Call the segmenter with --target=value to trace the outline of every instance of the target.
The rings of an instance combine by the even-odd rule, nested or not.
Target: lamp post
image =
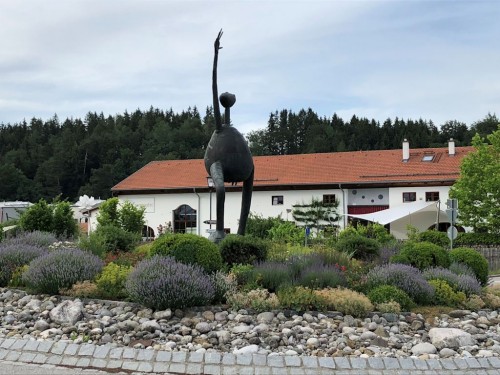
[[[207,176],[207,184],[209,188],[210,200],[210,215],[209,220],[210,218],[209,225],[210,231],[212,228],[212,191],[214,186],[214,182],[211,176]]]

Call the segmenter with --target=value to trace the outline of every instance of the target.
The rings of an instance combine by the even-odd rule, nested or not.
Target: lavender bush
[[[30,289],[36,292],[51,294],[56,294],[61,288],[69,288],[77,282],[81,282],[85,280],[92,280],[99,274],[102,269],[104,264],[102,260],[91,253],[77,249],[61,248],[36,259],[30,263],[28,271],[23,274],[23,280]]]
[[[269,290],[270,292],[274,292],[284,285],[290,285],[294,283],[294,278],[291,270],[288,264],[278,261],[267,261],[256,264],[252,271],[252,280],[254,281],[264,288]]]
[[[58,241],[56,236],[53,233],[35,230],[36,231],[18,233],[17,236],[6,241],[7,243],[18,244],[24,244],[41,247],[47,248],[51,245]]]
[[[382,285],[392,285],[397,287],[406,292],[415,302],[423,304],[429,303],[432,299],[434,294],[434,290],[430,284],[424,278],[421,271],[414,267],[407,265],[395,263],[375,267],[368,272],[366,280],[366,286],[370,289]]]
[[[346,286],[346,278],[339,266],[314,263],[303,269],[297,281],[298,284],[302,286],[314,288],[325,288],[329,287],[334,288],[340,286]]]
[[[459,291],[463,292],[468,296],[473,294],[480,295],[481,293],[481,286],[479,281],[474,277],[464,274],[458,275],[447,269],[440,267],[427,268],[423,273],[424,278],[429,281],[430,280],[442,280],[447,282],[455,291]]]
[[[6,286],[12,277],[13,272],[19,267],[29,264],[32,260],[41,256],[47,254],[47,250],[41,247],[26,244],[11,242],[10,241],[0,244],[0,286]]]
[[[463,263],[456,262],[452,262],[448,268],[450,271],[458,275],[467,275],[476,278],[476,276],[473,270],[467,265]]]
[[[215,296],[215,286],[209,276],[205,274],[200,266],[196,265],[188,265],[178,262],[174,258],[156,255],[137,264],[134,270],[128,277],[126,284],[126,289],[129,295],[133,300],[153,309],[162,310],[168,308],[184,308],[194,306],[205,305],[211,303]]]

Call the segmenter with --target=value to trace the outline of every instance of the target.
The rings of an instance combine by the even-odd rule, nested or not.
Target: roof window
[[[422,162],[432,162],[434,159],[435,155],[433,154],[425,154],[422,158]]]

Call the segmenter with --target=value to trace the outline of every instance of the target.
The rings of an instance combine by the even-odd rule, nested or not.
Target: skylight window
[[[434,159],[434,154],[427,154],[422,157],[422,161],[425,162],[432,162]]]

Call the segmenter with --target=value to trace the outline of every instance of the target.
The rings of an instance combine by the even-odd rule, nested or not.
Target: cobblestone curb
[[[76,344],[69,342],[59,342],[4,338],[0,342],[0,361],[30,363],[51,366],[65,366],[128,373],[208,374],[233,374],[237,375],[252,374],[271,375],[330,374],[334,371],[336,375],[365,374],[375,375],[400,374],[441,374],[445,373],[457,375],[468,374],[500,375],[500,357],[481,358],[471,358],[434,359],[422,360],[417,358],[341,357],[286,356],[275,354],[266,355],[258,354],[241,354],[210,352],[201,353],[195,352],[174,352],[149,349],[138,349],[119,347],[112,345]]]

